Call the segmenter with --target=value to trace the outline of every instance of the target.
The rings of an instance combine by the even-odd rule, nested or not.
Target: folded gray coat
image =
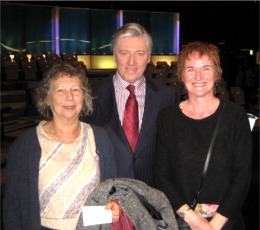
[[[138,180],[125,178],[116,178],[114,179],[109,179],[100,183],[93,191],[89,196],[85,204],[86,206],[91,205],[95,206],[98,205],[106,205],[110,201],[116,199],[118,200],[119,205],[132,222],[136,230],[156,230],[161,229],[174,230],[178,230],[178,228],[174,213],[171,207],[170,203],[164,193],[156,189],[151,187],[144,183]],[[77,225],[77,230],[111,230],[110,224],[95,225],[84,227],[82,221],[82,215],[81,215]],[[158,220],[152,217],[152,216],[145,206],[140,197],[144,198],[152,207],[154,209],[159,213],[163,220]]]

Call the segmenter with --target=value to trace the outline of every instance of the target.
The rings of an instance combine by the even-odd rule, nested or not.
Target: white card
[[[111,209],[107,210],[105,210],[105,206],[85,206],[82,208],[83,224],[84,226],[95,225],[99,224],[112,223],[112,213]]]

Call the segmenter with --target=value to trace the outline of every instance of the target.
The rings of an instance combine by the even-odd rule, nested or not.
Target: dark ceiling
[[[102,9],[116,9],[146,11],[169,12],[176,12],[180,13],[181,33],[181,45],[189,41],[200,40],[208,41],[216,43],[224,42],[229,47],[236,49],[248,48],[252,49],[259,50],[259,1],[43,1],[8,1],[13,3],[50,5],[68,7]]]

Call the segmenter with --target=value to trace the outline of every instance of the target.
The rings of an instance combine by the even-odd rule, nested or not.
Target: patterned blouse
[[[81,133],[73,143],[64,143],[57,141],[50,137],[43,131],[43,125],[47,121],[42,121],[37,128],[37,133],[42,151],[40,162],[39,175],[39,190],[40,204],[41,224],[46,227],[54,229],[67,229],[65,230],[75,229],[82,208],[88,196],[99,183],[100,179],[99,159],[96,153],[96,148],[93,130],[88,124],[81,122]]]

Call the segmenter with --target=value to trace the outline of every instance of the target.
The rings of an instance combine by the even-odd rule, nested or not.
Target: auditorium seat
[[[19,63],[20,66],[21,62],[28,61],[28,58],[26,53],[18,53],[14,54],[14,56],[13,61]]]
[[[87,71],[87,70],[86,66],[83,61],[74,61],[73,60],[72,65],[77,68],[82,68],[86,73]]]
[[[17,62],[7,62],[9,61],[1,63],[1,89],[18,89],[21,85],[20,72],[19,63]]]
[[[31,54],[30,62],[31,60],[31,62],[46,61],[46,60],[43,54],[39,53],[35,54]]]
[[[152,76],[152,79],[156,79],[166,84],[167,83],[168,73],[167,69],[161,68],[157,69],[154,69]]]
[[[9,54],[5,54],[1,53],[1,63],[6,62],[11,62],[12,61],[10,55]]]
[[[168,78],[177,78],[178,76],[177,75],[177,71],[174,69],[170,68],[168,72]]]
[[[245,107],[245,95],[243,90],[239,87],[230,87],[230,94],[231,100],[235,103],[240,106]]]
[[[54,62],[48,61],[38,61],[38,62],[39,78],[42,79],[50,68],[52,67],[53,63]]]
[[[21,65],[21,71],[23,78],[24,81],[35,81],[39,80],[38,74],[39,76],[39,74],[36,62],[22,62]]]
[[[27,94],[26,90],[2,90],[0,91],[1,101],[1,139],[3,139],[8,132],[24,128],[31,127],[35,125],[35,121],[29,117],[27,117],[27,111],[28,107],[27,102]]]
[[[175,91],[177,96],[177,100],[180,101],[181,101],[187,98],[187,93],[185,89],[182,84],[177,77],[172,77],[174,78],[168,78],[167,83],[168,86],[172,87]]]
[[[145,70],[144,75],[149,78],[152,78],[153,73],[155,69],[155,65],[151,62],[149,63],[148,63]]]
[[[171,62],[171,64],[168,72],[168,76],[169,78],[173,77],[177,77],[177,62]]]
[[[165,61],[158,61],[156,64],[156,69],[163,69],[167,70],[168,73],[169,67],[169,66],[167,62]]]
[[[228,101],[230,100],[230,94],[226,87],[219,87],[221,88],[217,88],[216,94],[216,98],[217,96],[220,100],[221,99]]]
[[[217,98],[218,97],[220,99],[226,100],[229,101],[230,99],[230,93],[228,89],[227,83],[223,78],[222,81],[216,85],[216,90],[215,94]]]
[[[171,61],[170,69],[177,69],[177,61]]]
[[[45,57],[46,55],[46,60],[49,61],[51,61],[53,63],[57,63],[58,61],[58,63],[62,61],[60,56],[57,54],[46,54]]]
[[[77,61],[77,59],[76,55],[72,54],[66,54],[62,53],[61,56],[62,62],[66,62],[71,64],[74,62],[72,61]]]

